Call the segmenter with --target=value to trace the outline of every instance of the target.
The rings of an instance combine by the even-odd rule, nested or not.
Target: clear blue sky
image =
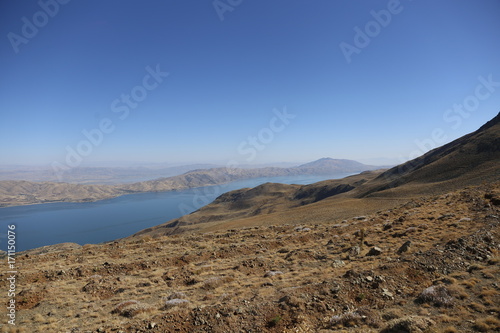
[[[407,159],[431,146],[428,139],[441,145],[476,129],[500,111],[500,0],[337,1],[329,0],[219,0],[215,9],[213,1],[185,0],[118,1],[86,0],[51,0],[31,1],[5,0],[0,3],[0,164],[67,164],[68,148],[80,153],[80,162],[70,158],[69,163],[86,165],[117,161],[185,163],[237,161],[241,164],[315,160],[322,157],[345,158],[366,161],[381,158],[396,160]],[[285,122],[275,118],[274,110],[284,111],[296,117]],[[99,129],[101,135],[94,131],[93,144],[81,132]],[[169,76],[145,77],[157,68]],[[453,104],[465,104],[470,111],[453,110]],[[420,148],[416,140],[427,140],[428,145]],[[135,93],[127,103],[122,97]]]

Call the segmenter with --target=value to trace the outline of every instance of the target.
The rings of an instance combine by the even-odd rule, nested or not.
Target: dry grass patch
[[[500,329],[500,320],[494,317],[486,317],[488,318],[484,318],[477,320],[473,327],[474,327],[474,329],[480,332],[492,332],[499,331]]]

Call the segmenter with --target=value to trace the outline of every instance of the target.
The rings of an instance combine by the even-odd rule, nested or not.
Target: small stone
[[[341,260],[333,260],[332,264],[330,265],[334,268],[339,268],[345,266],[345,262]]]
[[[368,275],[365,279],[367,280],[365,281],[372,282],[373,281],[373,277],[369,276]]]
[[[367,256],[377,256],[379,255],[384,251],[378,247],[374,247],[370,249],[370,250],[367,254]]]
[[[411,245],[411,241],[406,241],[397,251],[398,254],[401,254],[408,251]]]
[[[148,329],[152,329],[156,327],[158,325],[156,323],[152,322],[148,324]]]
[[[360,247],[358,246],[354,246],[349,249],[349,253],[348,253],[350,257],[354,257],[359,256],[359,255],[361,251]]]
[[[264,277],[272,277],[276,275],[281,275],[284,273],[280,271],[269,271],[265,273]]]
[[[391,299],[393,299],[394,296],[393,293],[389,292],[388,289],[384,288],[382,290],[382,295]]]

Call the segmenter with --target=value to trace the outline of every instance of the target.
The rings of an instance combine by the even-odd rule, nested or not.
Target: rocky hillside
[[[499,164],[500,160],[500,113],[476,131],[429,152],[420,157],[390,169],[380,175],[377,179],[360,191],[358,196],[362,197],[374,193],[378,195],[385,191],[390,195],[390,191],[405,186],[414,192],[416,186],[420,186],[424,191],[454,188],[486,182],[499,180],[500,176]]]
[[[253,189],[243,189],[224,194],[212,203],[191,214],[155,227],[144,230],[134,236],[141,236],[147,234],[154,236],[197,230],[202,231],[221,230],[235,226],[254,226],[272,223],[311,223],[324,220],[330,215],[342,218],[356,214],[366,214],[394,206],[402,200],[428,195],[437,195],[469,185],[500,181],[500,114],[476,131],[429,152],[420,157],[386,171],[376,171],[366,172],[339,180],[330,180],[305,186],[294,186],[278,184],[266,184]],[[312,163],[317,166],[334,163],[326,159]]]
[[[91,332],[352,332],[413,333],[498,332],[500,328],[500,217],[500,182],[456,191],[441,195],[410,200],[392,209],[384,209],[372,214],[341,219],[331,216],[322,221],[298,225],[286,224],[241,228],[205,233],[190,233],[158,238],[145,237],[99,245],[69,245],[48,247],[19,254],[17,258],[17,324],[15,328],[0,324],[3,332]],[[0,272],[0,289],[7,290],[6,272]],[[279,192],[281,188],[272,186],[272,191]]]

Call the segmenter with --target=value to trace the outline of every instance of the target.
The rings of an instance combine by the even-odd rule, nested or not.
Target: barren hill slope
[[[410,161],[392,168],[378,176],[373,182],[358,192],[358,196],[362,197],[374,193],[388,190],[394,190],[399,187],[409,185],[414,192],[416,185],[420,185],[424,191],[438,190],[443,189],[449,190],[466,185],[484,182],[496,181],[500,179],[500,113],[476,131],[428,152],[422,156]]]
[[[419,333],[496,332],[500,330],[500,289],[500,182],[475,188],[467,188],[438,196],[411,200],[402,205],[362,217],[354,215],[343,220],[332,217],[325,224],[310,223],[298,226],[286,224],[233,229],[207,233],[192,233],[156,238],[149,237],[111,242],[107,244],[78,246],[52,246],[19,254],[16,259],[17,279],[16,327],[0,326],[3,331],[39,333],[94,332],[158,333],[171,332],[272,332],[289,333],[296,332]],[[8,290],[8,273],[0,271],[0,289]],[[279,186],[269,185],[274,192],[281,192]]]
[[[407,199],[432,194],[441,194],[468,185],[473,185],[500,180],[500,114],[476,131],[441,147],[435,149],[418,158],[384,172],[378,171],[367,172],[340,180],[332,180],[299,187],[295,186],[279,185],[280,191],[275,191],[278,185],[261,186],[254,189],[244,189],[224,194],[209,205],[191,214],[155,227],[144,230],[135,235],[163,235],[196,229],[203,230],[221,230],[237,226],[248,226],[283,223],[321,223],[328,220],[329,216],[337,218],[372,213],[380,209],[387,209]],[[329,162],[321,160],[317,163]]]

